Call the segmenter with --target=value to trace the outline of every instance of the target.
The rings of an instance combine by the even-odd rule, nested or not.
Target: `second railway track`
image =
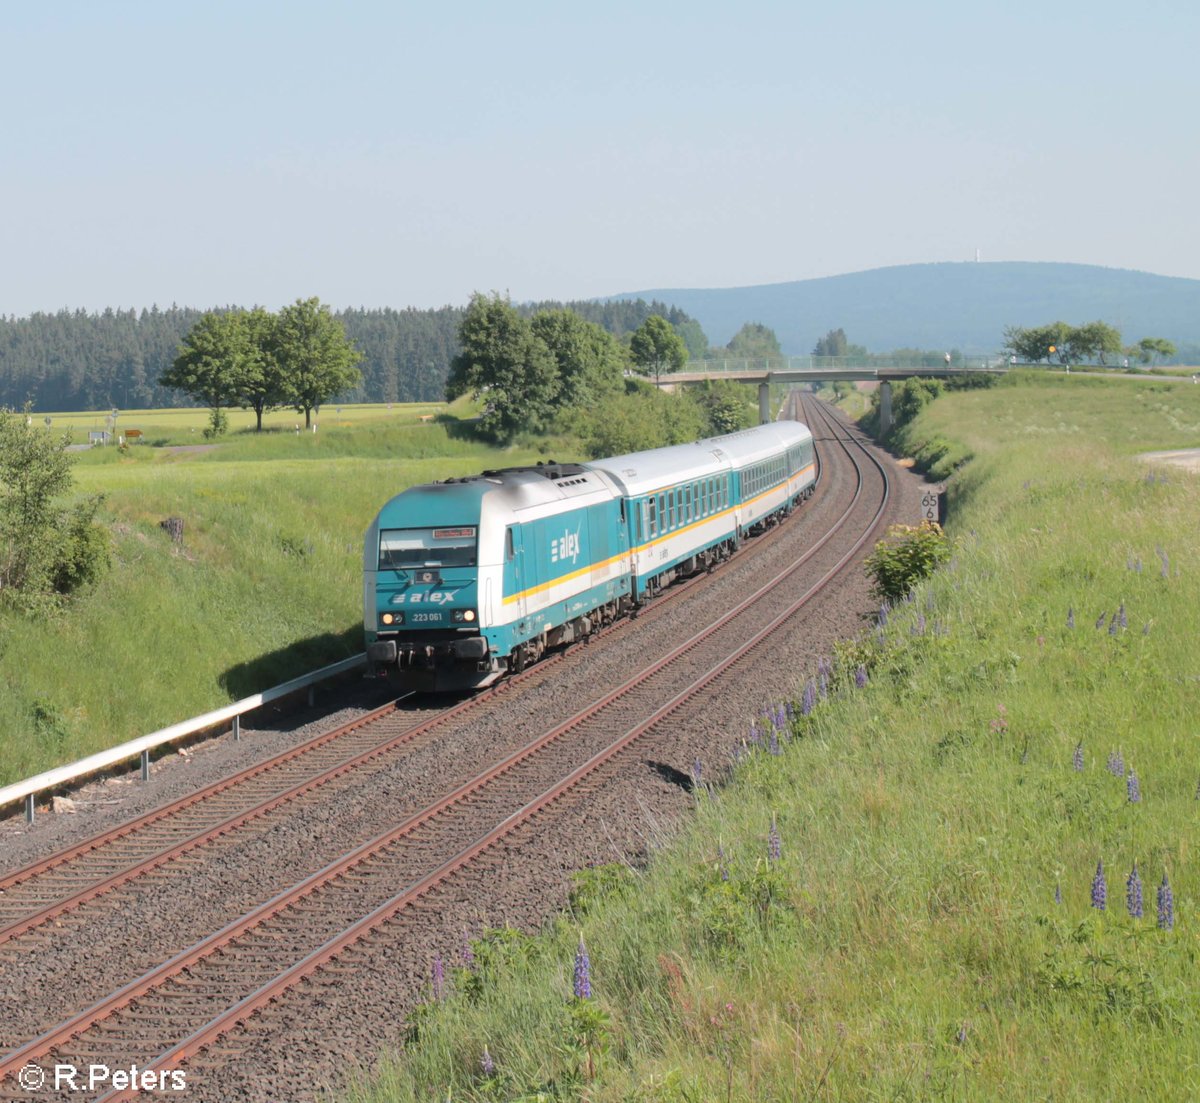
[[[810,577],[797,582],[801,561],[780,572],[775,586],[793,586],[787,595],[764,586],[734,610],[620,687],[473,777],[435,803],[192,946],[82,1014],[13,1050],[0,1067],[5,1072],[46,1054],[113,1061],[184,1060],[185,1054],[174,1044],[189,1037],[194,1052],[210,1044],[258,1000],[271,1000],[392,917],[404,913],[467,853],[481,854],[532,816],[540,815],[567,791],[595,775],[636,740],[649,736],[663,719],[685,708],[704,709],[706,693],[732,666],[770,638],[818,589]],[[853,559],[879,523],[883,503],[873,503],[850,544],[822,574],[826,578]],[[219,1005],[242,1010],[214,1016],[197,1009]],[[134,1000],[138,1011],[132,1021],[122,1013]],[[759,609],[751,627],[737,623]],[[887,478],[882,474],[880,496],[885,498]],[[271,978],[285,978],[277,991]],[[363,929],[364,912],[373,917]]]

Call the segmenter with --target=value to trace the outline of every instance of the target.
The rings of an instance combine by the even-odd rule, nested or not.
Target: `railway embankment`
[[[729,772],[706,762],[694,789],[696,816],[679,838],[655,850],[648,867],[604,866],[579,877],[570,912],[535,939],[506,931],[475,938],[411,1018],[409,1044],[353,1099],[625,1099],[1108,1098],[1117,1082],[1130,1098],[1188,1098],[1200,1092],[1200,1021],[1192,994],[1198,931],[1200,752],[1194,722],[1200,700],[1200,568],[1194,543],[1200,484],[1196,474],[1136,459],[1140,452],[1185,449],[1200,444],[1200,396],[1166,383],[1071,379],[1011,380],[993,389],[942,395],[907,427],[902,445],[950,480],[952,559],[906,601],[880,612],[859,638],[834,647],[828,661],[794,673],[793,691],[746,718],[746,740],[729,748]]]

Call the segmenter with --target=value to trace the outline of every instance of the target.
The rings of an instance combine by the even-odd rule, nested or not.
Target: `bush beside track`
[[[606,867],[581,876],[574,911],[539,939],[502,931],[476,942],[469,969],[446,963],[447,989],[413,1016],[412,1043],[357,1099],[748,1100],[810,1098],[1103,1099],[1120,1088],[1128,1098],[1188,1098],[1200,1092],[1200,1023],[1192,994],[1198,925],[1197,804],[1200,758],[1193,725],[1200,699],[1200,648],[1191,613],[1200,603],[1195,537],[1200,481],[1178,469],[1146,467],[1135,452],[1200,445],[1200,397],[1188,384],[1070,379],[1012,383],[939,397],[904,429],[908,450],[939,438],[965,463],[952,479],[952,560],[860,641],[843,647],[829,695],[805,712],[803,673],[778,747],[751,748],[728,785],[698,790],[696,822],[645,871]],[[588,997],[573,995],[581,936],[587,952]],[[1164,874],[1170,887],[1170,915],[1158,913]],[[1096,873],[1103,862],[1104,911]]]

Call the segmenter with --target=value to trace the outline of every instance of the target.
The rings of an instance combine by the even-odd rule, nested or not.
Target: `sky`
[[[741,286],[812,278],[898,264],[974,260],[1068,261],[1200,279],[1200,221],[1194,210],[1200,166],[1194,70],[1200,8],[1193,0],[1127,2],[1058,0],[770,2],[478,2],[193,0],[0,0],[0,315],[111,307],[263,305],[271,309],[314,295],[335,308],[463,305],[474,291],[509,293],[514,301],[589,298],[648,288]]]

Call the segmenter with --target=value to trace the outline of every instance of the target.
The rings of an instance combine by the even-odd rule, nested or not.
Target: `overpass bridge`
[[[855,359],[811,356],[773,359],[693,361],[682,371],[661,375],[653,381],[660,388],[709,380],[725,380],[758,385],[760,423],[771,421],[769,396],[771,385],[822,382],[838,380],[876,382],[880,384],[880,431],[885,434],[892,424],[891,383],[914,377],[949,377],[983,374],[1001,374],[1009,370],[1009,363],[1002,358],[995,357],[957,358],[947,364],[932,364],[922,359],[877,358],[867,361]]]

